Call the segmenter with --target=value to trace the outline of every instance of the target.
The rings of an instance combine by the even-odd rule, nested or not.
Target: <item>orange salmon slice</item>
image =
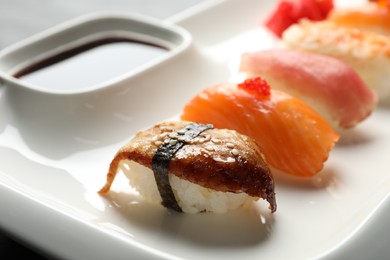
[[[262,151],[266,160],[270,166],[285,173],[303,177],[313,176],[322,170],[325,162],[328,158],[330,152],[340,137],[322,116],[300,100],[280,91],[270,89],[268,96],[262,96],[242,88],[233,83],[223,83],[206,88],[185,105],[180,116],[182,120],[192,121],[202,123],[212,123],[215,127],[231,129],[255,139]]]

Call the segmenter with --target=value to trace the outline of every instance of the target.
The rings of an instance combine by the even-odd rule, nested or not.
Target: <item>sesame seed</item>
[[[160,139],[164,138],[169,134],[167,133],[163,133],[159,135]]]
[[[169,136],[171,138],[175,138],[176,136],[176,134],[174,133],[170,133]]]
[[[231,157],[224,158],[215,156],[213,158],[214,161],[228,163],[232,163],[236,161],[235,158]]]
[[[233,155],[237,156],[239,153],[240,152],[236,149],[232,149],[231,152]]]
[[[155,141],[154,144],[158,146],[162,145],[163,142],[159,141]]]
[[[205,135],[205,141],[209,141],[211,138],[211,136],[209,135]]]
[[[170,142],[170,145],[175,145],[178,141],[175,139],[171,139],[173,140],[170,140],[169,144]]]
[[[215,151],[214,147],[210,146],[206,146],[205,149],[209,151]]]
[[[177,131],[178,134],[183,135],[187,132],[186,131],[185,129],[180,129],[182,130]]]
[[[153,141],[157,141],[158,140],[158,136],[156,135],[157,136],[153,136],[151,140]]]
[[[230,143],[226,143],[226,146],[229,148],[234,148],[234,144]]]
[[[218,144],[222,142],[218,139],[214,138],[213,138],[212,137],[211,142],[213,142],[214,144]]]
[[[223,160],[219,157],[213,157],[213,160],[219,162],[223,162]]]
[[[182,141],[181,142],[186,140],[186,138],[181,136],[180,135],[177,139],[178,141]]]

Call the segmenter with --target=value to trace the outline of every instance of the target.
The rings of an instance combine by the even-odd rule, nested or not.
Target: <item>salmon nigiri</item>
[[[327,18],[328,21],[331,21],[340,26],[344,26],[356,28],[363,31],[372,32],[378,33],[386,36],[390,36],[390,6],[384,6],[390,3],[383,3],[383,1],[379,1],[377,2],[367,2],[362,5],[356,7],[344,8],[336,8],[332,10]]]
[[[321,171],[329,156],[330,151],[338,140],[339,136],[325,119],[302,101],[284,92],[270,89],[268,83],[259,77],[245,80],[242,84],[226,83],[218,84],[204,89],[184,106],[181,116],[181,120],[189,120],[202,123],[213,123],[216,127],[231,129],[251,137],[256,140],[270,166],[285,173],[297,176],[306,177],[314,176]]]

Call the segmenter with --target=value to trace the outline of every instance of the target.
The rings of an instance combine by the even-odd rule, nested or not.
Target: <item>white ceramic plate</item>
[[[112,86],[83,93],[61,95],[8,86],[2,87],[0,93],[0,201],[2,208],[0,212],[0,226],[25,241],[55,256],[68,259],[154,259],[158,258],[199,259],[305,259],[317,258],[349,259],[384,258],[390,254],[387,242],[390,238],[390,226],[386,225],[390,210],[388,196],[390,188],[390,119],[390,110],[379,107],[369,119],[358,126],[349,136],[348,140],[337,144],[322,173],[308,181],[276,176],[276,186],[278,209],[272,216],[260,201],[252,209],[224,214],[207,214],[189,215],[173,213],[159,206],[144,203],[129,187],[124,177],[119,175],[108,198],[102,198],[96,193],[104,183],[108,166],[117,149],[122,145],[138,130],[178,114],[185,102],[201,89],[211,84],[235,79],[238,55],[243,51],[271,47],[276,40],[261,27],[261,22],[275,1],[241,0],[225,1],[211,1],[168,20],[188,29],[194,41],[177,54],[138,73],[112,82]]]

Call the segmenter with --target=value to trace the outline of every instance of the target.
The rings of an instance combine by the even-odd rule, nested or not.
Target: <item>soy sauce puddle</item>
[[[49,89],[83,89],[112,79],[129,72],[150,61],[167,53],[170,49],[156,44],[120,37],[111,37],[92,41],[61,52],[38,61],[27,66],[14,73],[13,76],[23,81]]]

